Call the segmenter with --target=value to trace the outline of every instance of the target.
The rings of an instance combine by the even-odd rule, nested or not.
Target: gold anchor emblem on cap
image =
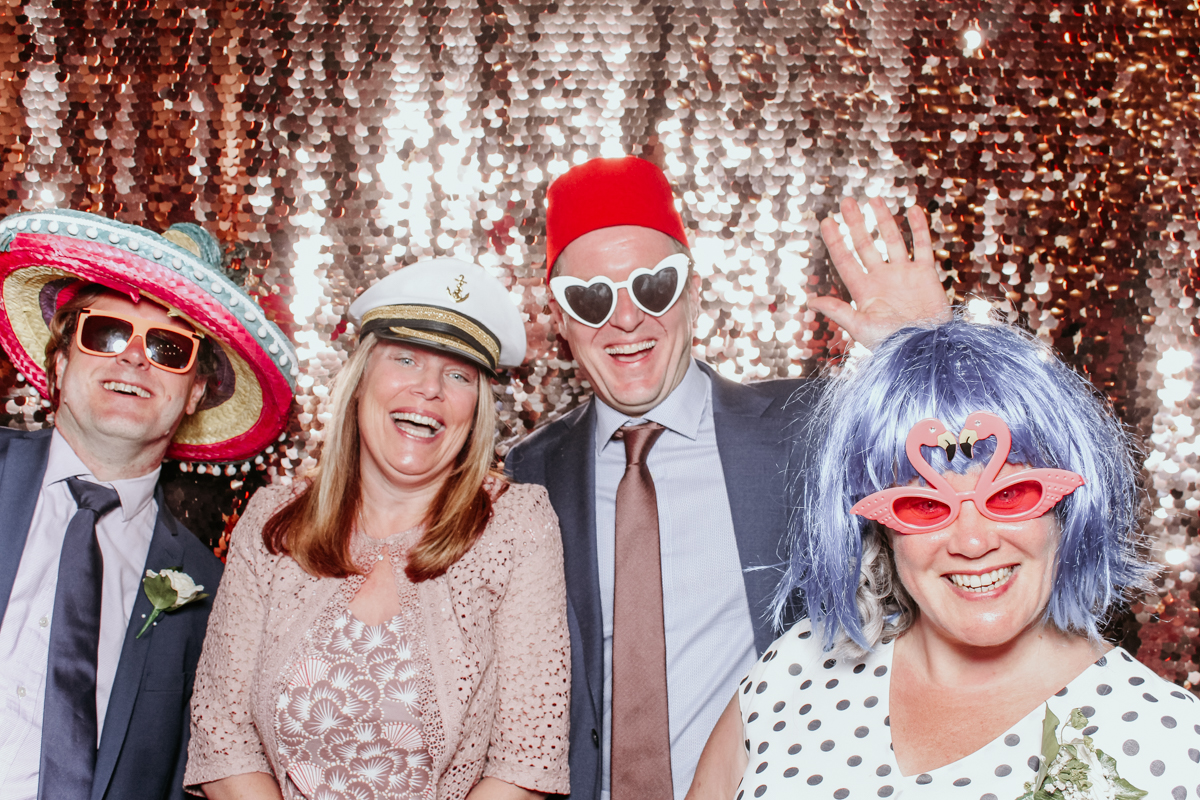
[[[463,302],[469,298],[470,294],[463,292],[466,280],[464,274],[457,275],[454,287],[447,287],[447,291],[451,298],[459,303]]]

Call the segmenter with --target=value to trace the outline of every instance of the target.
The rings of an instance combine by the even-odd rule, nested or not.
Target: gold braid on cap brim
[[[465,354],[473,359],[481,359],[493,371],[499,363],[500,349],[499,343],[492,333],[469,318],[441,308],[418,305],[389,305],[373,309],[364,315],[360,328],[362,333],[385,328],[396,335],[421,340]],[[403,324],[407,322],[427,323],[442,330],[428,330]]]

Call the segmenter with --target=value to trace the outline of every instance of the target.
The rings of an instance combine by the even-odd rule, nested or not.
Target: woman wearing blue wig
[[[776,601],[781,608],[798,593],[812,616],[777,639],[743,681],[705,748],[689,798],[912,797],[999,800],[1066,798],[1200,797],[1200,702],[1100,638],[1100,626],[1114,606],[1145,585],[1152,568],[1141,553],[1137,516],[1140,497],[1130,442],[1105,402],[1041,343],[1009,327],[959,321],[896,333],[850,375],[831,382],[818,431],[806,431],[809,441],[823,442],[796,503],[790,561]]]

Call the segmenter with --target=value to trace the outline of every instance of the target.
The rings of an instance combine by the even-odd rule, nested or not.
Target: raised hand
[[[877,250],[858,203],[852,198],[844,199],[841,206],[843,217],[850,231],[855,253],[846,248],[838,223],[831,216],[821,222],[821,233],[832,260],[856,307],[840,299],[826,296],[810,298],[806,305],[830,318],[866,347],[872,348],[893,332],[909,323],[926,321],[937,322],[950,320],[950,306],[936,272],[930,234],[924,212],[915,205],[908,210],[907,217],[912,236],[914,253],[910,258],[899,227],[882,199],[877,197],[870,200],[887,253],[886,262]]]

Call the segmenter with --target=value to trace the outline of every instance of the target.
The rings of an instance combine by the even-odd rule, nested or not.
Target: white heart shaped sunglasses
[[[635,269],[625,281],[615,282],[605,276],[595,277],[588,281],[569,276],[555,276],[549,283],[552,294],[562,309],[572,318],[585,325],[595,328],[601,327],[612,317],[617,305],[617,291],[624,287],[634,305],[646,313],[656,317],[663,315],[678,299],[690,273],[691,260],[686,254],[676,253],[665,258],[653,267]]]

